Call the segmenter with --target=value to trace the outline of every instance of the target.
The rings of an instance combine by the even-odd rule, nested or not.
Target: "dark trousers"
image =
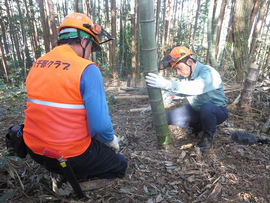
[[[169,125],[174,125],[182,127],[193,127],[195,131],[203,131],[207,133],[211,136],[216,132],[216,125],[223,123],[228,117],[228,111],[226,107],[219,107],[213,104],[209,103],[204,103],[201,107],[200,111],[196,111],[190,106],[192,105],[185,105],[179,108],[173,110],[166,113],[168,124]]]
[[[77,178],[89,179],[94,178],[105,178],[103,179],[118,178],[116,177],[122,178],[125,176],[127,165],[128,164],[125,158],[120,154],[116,154],[111,148],[104,144],[93,138],[91,143],[87,150],[82,154],[78,156],[69,158],[67,159],[71,166]],[[33,153],[28,147],[28,151],[31,157],[38,163],[44,166],[48,171],[59,174],[62,174],[56,159],[50,158],[40,155]]]

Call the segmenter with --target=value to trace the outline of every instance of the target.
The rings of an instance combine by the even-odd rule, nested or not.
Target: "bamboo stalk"
[[[155,26],[154,9],[153,0],[139,0],[140,26],[141,24],[141,36],[142,46],[141,46],[143,62],[144,76],[151,72],[152,73],[158,73],[157,64],[156,50],[157,44],[155,40]],[[159,146],[167,148],[168,147],[172,147],[172,143],[168,126],[162,97],[160,89],[152,88],[147,87],[147,90],[154,120],[154,125],[156,130],[156,134]]]

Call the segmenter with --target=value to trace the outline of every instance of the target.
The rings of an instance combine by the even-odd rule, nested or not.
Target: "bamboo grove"
[[[18,82],[23,83],[33,62],[40,56],[56,46],[57,34],[57,28],[65,16],[72,12],[82,12],[90,16],[94,22],[101,25],[116,38],[113,43],[102,44],[103,51],[92,56],[92,60],[96,61],[105,76],[122,79],[129,75],[134,79],[143,77],[143,70],[141,46],[140,18],[138,0],[78,0],[72,1],[64,0],[60,1],[52,0],[0,0],[0,52],[1,56],[0,67],[1,83],[13,84]],[[245,79],[249,63],[256,63],[260,68],[260,77],[267,77],[269,70],[270,52],[269,23],[270,19],[269,10],[269,0],[189,0],[154,0],[155,28],[155,40],[157,44],[157,62],[175,46],[184,45],[191,49],[198,60],[214,67],[227,79],[233,79],[237,82],[241,82]]]

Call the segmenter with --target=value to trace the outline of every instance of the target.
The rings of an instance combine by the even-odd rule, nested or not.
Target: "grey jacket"
[[[188,100],[193,109],[199,111],[202,104],[207,103],[211,103],[220,106],[225,107],[227,103],[227,99],[224,93],[222,81],[219,73],[213,68],[209,66],[203,64],[197,61],[196,66],[193,73],[192,72],[191,80],[189,81],[181,76],[180,76],[178,81],[172,81],[172,92],[176,93],[178,96],[187,97]]]

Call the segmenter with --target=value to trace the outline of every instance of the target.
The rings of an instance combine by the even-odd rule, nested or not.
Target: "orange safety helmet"
[[[90,18],[84,14],[80,13],[74,13],[67,15],[64,19],[62,23],[58,28],[59,36],[61,35],[61,30],[63,30],[65,28],[75,28],[83,31],[91,35],[94,39],[94,46],[99,47],[99,51],[101,49],[99,45],[105,42],[115,39],[108,33],[99,25],[97,24],[93,24]],[[108,38],[109,39],[104,41],[104,42],[100,42],[100,41],[98,37],[102,38],[100,37],[104,36]]]
[[[88,33],[93,36],[96,42],[99,43],[99,39],[97,37],[97,33],[98,35],[101,31],[96,28],[97,27],[101,28],[100,27],[99,25],[94,25],[89,17],[81,13],[73,13],[68,15],[64,18],[64,19],[62,23],[58,28],[58,30],[59,34],[61,30],[66,27],[69,28],[76,28],[84,31]],[[86,24],[90,25],[91,29],[85,27],[84,24]],[[98,30],[99,32],[98,34]]]
[[[165,57],[160,61],[158,65],[163,65],[164,69],[169,65],[173,68],[178,62],[187,57],[194,54],[189,50],[189,49],[183,46],[180,46],[176,47]]]

